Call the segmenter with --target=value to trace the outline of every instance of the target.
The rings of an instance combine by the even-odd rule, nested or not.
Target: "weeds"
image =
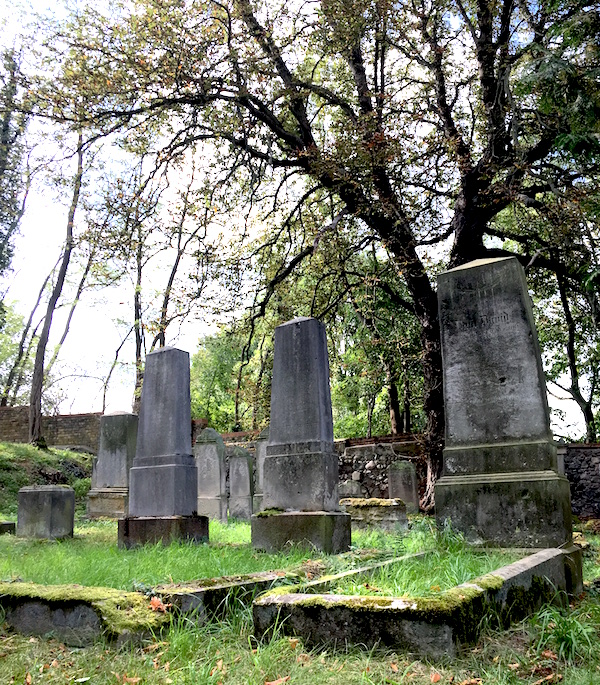
[[[570,663],[587,659],[591,656],[596,636],[596,628],[581,610],[569,610],[550,605],[541,609],[534,617],[534,624],[539,628],[540,632],[536,645],[536,650],[538,654],[549,650],[556,654],[559,661]]]

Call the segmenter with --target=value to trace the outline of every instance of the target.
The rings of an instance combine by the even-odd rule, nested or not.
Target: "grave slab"
[[[57,539],[73,537],[74,523],[75,495],[74,490],[68,486],[58,485],[41,485],[37,486],[25,486],[18,491],[18,508],[16,534],[20,537],[50,539]]]
[[[91,518],[105,517],[118,518],[128,515],[129,472],[135,456],[138,419],[137,415],[119,412],[102,416],[100,420],[100,437],[98,453],[93,466],[91,488],[87,497],[87,515]]]
[[[197,501],[197,514],[221,521],[227,522],[227,500],[226,481],[225,448],[221,435],[215,430],[211,428],[205,428],[198,436],[194,445],[194,454],[197,471],[198,482],[197,487],[198,496]]]
[[[438,299],[443,361],[446,434],[443,472],[435,487],[436,515],[439,525],[448,520],[470,540],[510,546],[551,546],[571,542],[570,496],[568,482],[557,471],[556,452],[551,433],[545,383],[531,302],[523,269],[516,258],[477,260],[438,275]]]

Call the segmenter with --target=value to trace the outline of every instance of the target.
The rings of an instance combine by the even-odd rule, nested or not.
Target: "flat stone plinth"
[[[571,516],[569,483],[566,478],[549,470],[542,471],[450,476],[442,476],[436,484],[436,517],[440,526],[448,518],[455,530],[460,530],[468,540],[474,543],[486,542],[503,547],[543,548],[560,546],[571,541]]]
[[[97,488],[89,491],[87,497],[87,516],[92,519],[101,517],[114,518],[121,518],[126,516],[128,512],[128,488]]]
[[[128,548],[149,543],[153,544],[158,542],[167,545],[176,540],[187,541],[198,543],[208,542],[209,537],[208,516],[173,516],[171,517],[128,517],[118,520],[118,546]]]
[[[75,499],[74,490],[67,486],[54,485],[50,486],[27,486],[20,489],[18,495],[17,536],[22,537],[48,539],[59,539],[73,536]]]
[[[366,530],[378,529],[390,532],[398,532],[408,529],[407,508],[404,502],[399,499],[361,498],[350,498],[341,498],[340,504],[345,512],[350,515],[353,529]]]
[[[0,524],[0,535],[5,534],[15,534],[16,530],[16,524],[13,522],[2,521]]]
[[[279,512],[267,510],[252,516],[251,521],[251,532],[252,544],[254,548],[270,552],[280,551],[290,543],[313,547],[327,554],[335,554],[348,551],[351,543],[351,516],[345,513],[320,511],[316,512]]]

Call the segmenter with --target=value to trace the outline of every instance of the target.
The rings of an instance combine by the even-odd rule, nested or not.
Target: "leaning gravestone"
[[[523,268],[515,258],[476,260],[438,276],[438,291],[443,363],[446,418],[446,437],[443,472],[435,487],[436,515],[439,523],[448,520],[469,539],[503,546],[540,548],[558,546],[571,540],[571,513],[569,483],[557,471],[556,451],[550,429],[546,390],[532,308]]]
[[[282,549],[288,542],[307,543],[326,553],[336,553],[348,550],[351,538],[350,516],[339,511],[338,484],[338,458],[333,441],[333,429],[329,381],[329,370],[325,326],[313,318],[298,318],[278,327],[275,331],[269,436],[263,470],[263,511],[251,518],[252,541],[253,547],[272,551]]]
[[[236,446],[229,458],[229,496],[228,505],[230,518],[250,521],[253,511],[253,467],[252,458],[249,452],[245,449]]]
[[[160,541],[167,544],[173,539],[203,541],[208,539],[208,517],[196,515],[197,497],[197,473],[191,446],[191,420],[189,354],[181,350],[166,347],[147,355],[140,407],[136,454],[130,473],[129,516],[119,520],[119,545],[129,547],[134,545]]]
[[[225,447],[221,435],[215,430],[211,428],[206,428],[198,435],[194,447],[194,454],[197,470],[197,514],[227,523],[227,503],[226,480]]]
[[[138,415],[121,412],[102,416],[100,420],[100,437],[98,455],[94,462],[90,490],[87,497],[87,515],[91,518],[103,517],[118,518],[126,516],[128,512],[129,471],[132,466],[135,455],[138,421]]]
[[[18,508],[16,534],[20,537],[48,539],[59,539],[73,537],[74,525],[75,496],[73,488],[63,485],[40,485],[36,486],[25,486],[18,491]]]

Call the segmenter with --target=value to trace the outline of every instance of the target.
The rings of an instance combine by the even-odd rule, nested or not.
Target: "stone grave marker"
[[[253,512],[253,467],[252,458],[248,450],[235,446],[229,458],[229,498],[228,505],[230,517],[242,520],[250,520]]]
[[[266,455],[266,450],[269,433],[269,427],[262,430],[255,444],[255,477],[253,503],[253,512],[256,513],[261,511],[263,507],[263,496],[264,462]]]
[[[196,541],[208,540],[208,518],[197,514],[197,472],[191,446],[191,419],[189,353],[174,348],[166,347],[147,355],[141,399],[135,460],[130,471],[129,516],[119,520],[119,545],[127,547],[143,543],[161,541],[166,544],[173,539],[181,538]]]
[[[253,515],[251,522],[253,547],[271,551],[281,549],[289,542],[307,543],[326,553],[336,553],[347,550],[350,544],[350,515],[340,512],[338,492],[338,458],[333,441],[333,428],[329,382],[329,370],[325,326],[314,318],[297,318],[278,327],[275,331],[270,423],[263,474],[263,511]]]
[[[194,454],[196,463],[198,484],[197,513],[208,518],[227,522],[227,501],[226,480],[225,447],[221,435],[215,430],[211,428],[206,428],[198,435],[194,447]]]
[[[550,429],[546,390],[532,308],[523,268],[515,257],[474,261],[441,274],[437,279],[443,362],[446,417],[446,437],[443,472],[435,487],[436,515],[439,523],[448,520],[470,540],[503,546],[540,548],[558,546],[571,541],[571,514],[569,484],[557,471],[556,451]]]
[[[126,516],[128,511],[129,473],[135,456],[138,420],[137,415],[123,412],[103,415],[100,420],[100,435],[98,455],[94,460],[90,490],[87,497],[87,515],[91,518],[103,517],[118,518]]]
[[[406,460],[399,460],[391,464],[388,468],[388,490],[390,499],[400,499],[405,503],[407,513],[418,513],[419,507],[418,486],[416,468],[414,464]]]
[[[18,493],[18,508],[16,533],[18,537],[49,539],[59,539],[73,537],[74,525],[75,495],[73,488],[63,485],[38,485],[22,487]]]

